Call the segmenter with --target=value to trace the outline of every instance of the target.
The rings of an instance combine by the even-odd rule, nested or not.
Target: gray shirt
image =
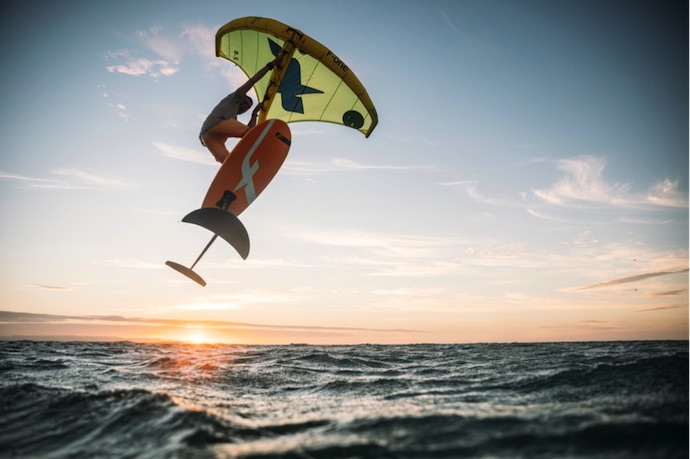
[[[205,120],[200,131],[200,139],[202,144],[204,144],[202,135],[214,126],[224,120],[232,118],[237,120],[239,105],[246,96],[245,94],[240,94],[237,92],[233,92],[220,101]]]

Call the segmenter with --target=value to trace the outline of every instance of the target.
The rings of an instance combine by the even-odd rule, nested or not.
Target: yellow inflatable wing
[[[264,78],[254,86],[260,101],[265,102],[258,121],[276,117],[286,122],[317,121],[336,123],[357,129],[368,137],[378,123],[377,112],[366,90],[352,71],[337,55],[320,43],[300,31],[273,19],[256,17],[246,17],[233,20],[219,29],[216,35],[216,55],[234,62],[250,77],[283,51],[283,58],[280,65],[273,70],[269,79]]]

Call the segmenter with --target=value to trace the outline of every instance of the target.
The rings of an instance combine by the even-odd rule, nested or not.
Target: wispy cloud
[[[369,276],[378,277],[408,277],[412,278],[429,277],[436,277],[444,275],[451,275],[460,267],[460,263],[449,261],[441,261],[425,260],[427,261],[410,262],[412,261],[404,262],[387,263],[383,268],[369,274]]]
[[[363,276],[398,277],[429,277],[452,274],[462,267],[456,258],[462,256],[461,247],[468,243],[456,237],[430,236],[421,236],[410,234],[380,233],[341,229],[319,229],[311,228],[286,230],[283,234],[305,243],[327,246],[342,249],[338,251],[329,251],[329,256],[321,259],[331,265],[359,266]]]
[[[568,323],[549,325],[545,325],[538,328],[547,329],[566,329],[571,331],[576,330],[598,331],[615,330],[620,330],[624,328],[622,322],[595,320],[582,320],[572,323]]]
[[[131,184],[121,179],[73,168],[60,168],[52,171],[52,174],[65,178],[61,180],[46,178],[26,176],[0,171],[0,180],[6,180],[19,182],[30,188],[35,188],[55,190],[84,189],[127,189],[132,187]]]
[[[103,175],[96,174],[73,168],[60,168],[52,171],[53,174],[66,177],[74,183],[79,183],[85,186],[90,187],[115,188],[128,188],[129,184],[123,180]]]
[[[195,25],[184,25],[182,32],[179,37],[184,42],[188,43],[190,52],[215,62],[217,61],[215,54],[215,37],[216,29],[212,27],[197,24]]]
[[[120,103],[109,103],[108,106],[116,110],[117,113],[120,118],[126,121],[129,120],[130,116],[129,112],[127,108],[124,104]]]
[[[133,39],[139,46],[136,50],[128,49],[122,49],[106,53],[106,59],[111,63],[105,67],[108,72],[121,74],[136,77],[146,76],[156,79],[170,77],[177,74],[185,57],[190,56],[201,57],[209,66],[216,67],[220,64],[214,52],[215,29],[207,26],[186,24],[181,26],[170,27],[153,26],[145,30],[138,30],[133,35]],[[231,65],[223,68],[231,68]]]
[[[678,289],[676,290],[672,290],[657,292],[648,293],[646,296],[653,297],[670,297],[677,296],[684,293],[688,292],[688,289]]]
[[[198,298],[184,303],[171,306],[164,309],[179,310],[204,310],[227,309],[238,309],[246,306],[271,304],[280,305],[294,304],[300,302],[306,289],[302,288],[294,288],[292,289],[251,289],[229,293],[221,295],[206,296],[202,298]]]
[[[100,262],[100,264],[114,267],[123,268],[150,269],[162,269],[166,266],[162,263],[156,263],[143,260],[133,259],[108,259]]]
[[[632,186],[627,183],[609,183],[604,179],[603,174],[606,164],[605,159],[592,156],[583,156],[572,159],[559,160],[555,162],[558,169],[565,172],[565,176],[549,188],[532,190],[533,194],[547,203],[557,205],[568,205],[572,203],[583,202],[625,207],[631,207],[645,205],[672,207],[687,207],[688,199],[678,189],[679,185],[677,181],[664,180],[653,186],[644,194],[631,192]]]
[[[217,163],[209,153],[201,149],[192,149],[176,146],[175,146],[160,142],[153,142],[154,147],[164,156],[172,159],[217,167]]]
[[[293,175],[314,175],[326,173],[341,172],[355,172],[379,170],[380,171],[402,171],[425,170],[433,170],[434,166],[418,165],[384,164],[370,164],[358,162],[349,159],[339,158],[335,158],[328,162],[313,162],[289,160],[282,166],[281,172]]]
[[[561,218],[560,218],[548,215],[542,212],[532,209],[527,209],[527,213],[535,217],[540,219],[559,222],[566,223],[571,223],[566,220]]]
[[[685,303],[676,303],[663,305],[656,307],[638,310],[637,312],[643,312],[658,311],[678,309],[688,308],[688,304],[687,302]]]
[[[174,40],[161,34],[162,29],[154,27],[146,31],[137,31],[135,37],[144,48],[153,54],[149,57],[142,57],[132,50],[126,49],[108,52],[105,57],[114,64],[106,66],[107,72],[118,73],[136,77],[143,76],[149,76],[156,79],[176,74],[179,70],[179,65],[181,60],[180,47]]]
[[[27,176],[0,171],[0,180],[13,181],[19,182],[29,187],[34,188],[66,189],[71,188],[67,182],[53,179],[49,179]]]
[[[398,171],[421,170],[425,169],[429,170],[434,169],[433,166],[415,165],[395,165],[373,164],[365,164],[342,158],[335,158],[330,162],[339,170],[351,170],[355,171],[370,170],[387,170]]]
[[[623,328],[619,322],[606,321],[598,320],[584,320],[579,322],[578,322],[581,328],[593,330],[617,330]]]
[[[71,290],[71,288],[67,287],[50,285],[38,284],[29,284],[28,287],[36,289],[53,291],[62,292],[66,292]]]
[[[650,188],[647,193],[646,197],[644,201],[656,205],[670,207],[688,207],[688,201],[687,196],[683,196],[681,192],[678,189],[679,185],[678,181],[672,181],[667,179]]]
[[[494,259],[510,259],[519,257],[527,253],[527,249],[520,243],[495,242],[487,245],[470,247],[465,250],[466,254],[471,257]]]
[[[675,271],[667,271],[648,273],[625,277],[602,282],[591,284],[574,290],[586,290],[612,286],[636,282],[651,278],[676,274],[684,273],[688,272],[688,268]]]
[[[416,258],[426,256],[435,256],[449,247],[458,245],[459,239],[451,237],[444,237],[422,236],[407,234],[381,233],[342,229],[306,229],[292,231],[292,237],[309,243],[347,248],[363,248],[372,249],[376,253],[391,256]]]
[[[133,76],[137,76],[148,75],[154,78],[157,78],[161,76],[169,76],[177,73],[178,69],[169,65],[168,62],[161,60],[153,60],[141,58],[139,59],[131,60],[125,63],[106,67],[108,72],[117,73]]]
[[[225,321],[193,320],[130,317],[106,315],[84,315],[76,316],[40,314],[6,311],[0,311],[0,323],[10,324],[15,323],[42,323],[58,323],[68,321],[76,321],[89,322],[93,321],[108,322],[115,324],[165,325],[182,327],[197,326],[222,328],[263,329],[286,330],[315,330],[389,332],[401,333],[412,332],[417,332],[421,330],[347,327],[299,325],[280,325]]]
[[[450,188],[456,188],[463,189],[467,195],[473,200],[477,202],[494,206],[504,206],[513,207],[523,205],[514,199],[499,199],[486,196],[479,191],[479,182],[475,180],[457,180],[459,181],[441,182],[439,184],[440,186]]]
[[[460,36],[465,36],[457,26],[452,22],[451,21],[448,16],[445,12],[437,8],[438,13],[439,12],[443,19],[446,25],[456,34]]]

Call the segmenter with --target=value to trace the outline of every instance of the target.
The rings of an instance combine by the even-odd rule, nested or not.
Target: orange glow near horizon
[[[184,341],[191,344],[208,344],[209,342],[207,338],[203,332],[199,331],[196,331],[186,336],[183,340]]]
[[[238,340],[231,336],[227,336],[220,330],[203,326],[195,325],[188,325],[166,336],[166,339],[170,339],[192,345],[221,344],[237,344]]]

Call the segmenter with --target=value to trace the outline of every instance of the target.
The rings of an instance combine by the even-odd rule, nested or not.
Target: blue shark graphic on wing
[[[287,111],[304,114],[304,108],[302,96],[308,94],[322,94],[323,91],[303,85],[301,81],[301,68],[300,63],[293,58],[289,63],[288,67],[279,87],[277,92],[281,94],[282,108]],[[270,39],[268,39],[271,50],[274,56],[278,56],[282,49],[282,47]]]

